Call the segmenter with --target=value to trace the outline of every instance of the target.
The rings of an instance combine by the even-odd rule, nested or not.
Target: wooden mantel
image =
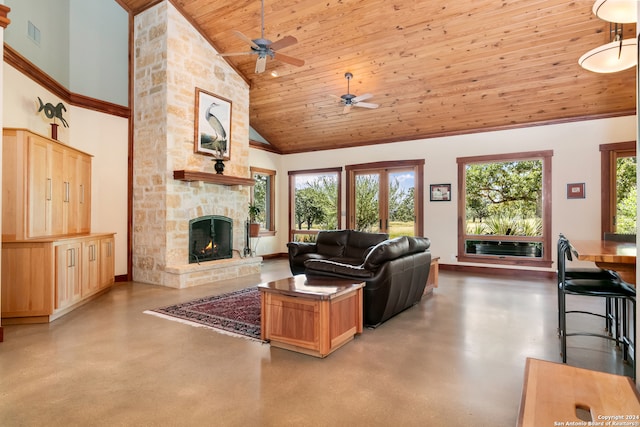
[[[174,179],[188,182],[195,181],[200,181],[214,184],[231,186],[234,185],[246,185],[251,186],[255,185],[255,180],[251,178],[245,178],[205,172],[184,170],[175,170],[173,174]]]

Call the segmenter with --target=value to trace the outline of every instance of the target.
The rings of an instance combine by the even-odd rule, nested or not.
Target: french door
[[[424,160],[414,161],[383,162],[346,166],[348,179],[347,194],[347,220],[348,228],[363,231],[388,233],[392,238],[403,235],[412,236],[421,236],[423,232],[422,213],[422,182]]]

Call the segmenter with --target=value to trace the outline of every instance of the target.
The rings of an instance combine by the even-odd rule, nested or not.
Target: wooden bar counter
[[[579,260],[594,262],[598,267],[615,271],[628,283],[636,285],[636,261],[637,249],[635,243],[621,242],[609,240],[571,240],[572,247],[576,250]]]
[[[299,352],[319,357],[325,357],[353,339],[356,334],[362,333],[363,323],[362,283],[336,278],[299,275],[258,285],[261,295],[261,339],[270,341],[272,346]]]

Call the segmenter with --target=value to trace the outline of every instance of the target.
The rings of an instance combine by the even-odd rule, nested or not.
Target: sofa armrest
[[[295,257],[302,254],[309,253],[313,253],[317,251],[317,246],[315,243],[301,242],[288,242],[287,245],[290,257]]]
[[[368,279],[374,276],[375,272],[365,269],[361,266],[356,266],[328,260],[312,259],[305,261],[305,273],[310,274],[328,275],[338,277],[361,279]]]

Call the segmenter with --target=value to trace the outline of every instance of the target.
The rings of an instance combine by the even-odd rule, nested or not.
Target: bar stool
[[[615,271],[596,268],[567,268],[565,263],[565,280],[586,279],[622,280]],[[617,324],[617,318],[616,314],[618,310],[617,304],[615,304],[615,311],[612,307],[612,300],[607,299],[605,305],[606,309],[605,320],[605,330],[609,331],[610,336],[612,333],[612,324]],[[562,257],[566,256],[569,261],[572,261],[571,251],[564,251],[564,246],[569,244],[568,239],[560,232],[557,247],[557,258],[559,263]],[[558,274],[558,296],[559,302],[558,307],[560,307],[561,290],[560,287],[560,274]],[[558,334],[560,334],[561,327],[560,316],[560,311],[558,311]]]
[[[636,316],[635,297],[636,293],[634,288],[623,280],[610,278],[590,279],[566,279],[566,261],[570,259],[573,249],[568,239],[564,238],[559,244],[558,273],[559,311],[560,327],[561,351],[563,363],[567,362],[567,336],[587,336],[598,337],[611,340],[621,344],[623,348],[623,359],[627,361],[630,346],[635,347],[636,335],[634,326],[633,339],[628,338],[628,325],[627,302],[632,304],[633,324],[635,325]],[[580,310],[566,311],[566,295],[574,295],[615,299],[622,303],[622,316],[615,321],[622,326],[622,334],[619,334],[616,326],[616,337],[588,331],[567,333],[567,313],[578,313],[606,318],[608,314],[604,314]]]

